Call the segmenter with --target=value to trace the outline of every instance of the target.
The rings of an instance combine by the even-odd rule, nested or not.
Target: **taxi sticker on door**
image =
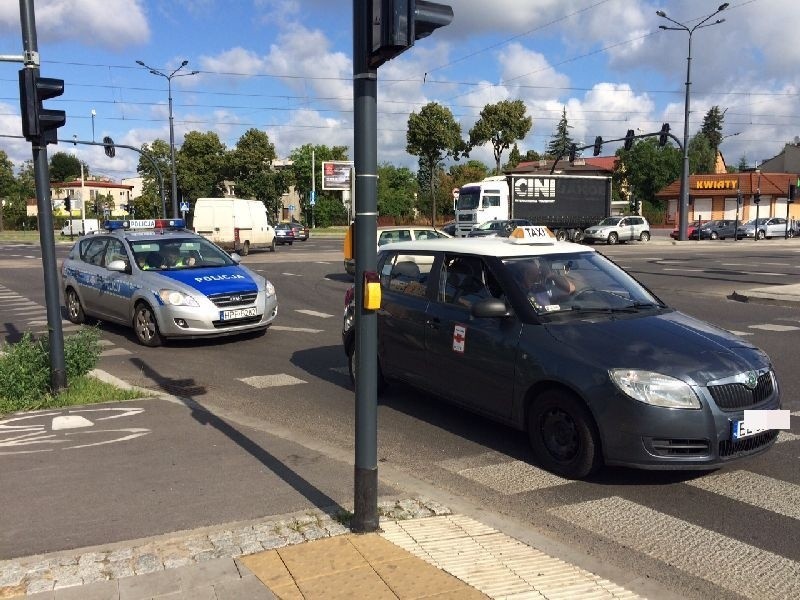
[[[465,326],[461,325],[455,325],[453,333],[453,342],[452,347],[453,351],[460,353],[464,353],[465,349],[465,338],[466,330]]]

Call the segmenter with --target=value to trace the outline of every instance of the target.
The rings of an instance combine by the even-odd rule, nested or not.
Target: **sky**
[[[42,76],[65,79],[65,93],[45,106],[66,110],[67,121],[58,138],[101,141],[107,135],[117,143],[139,147],[156,139],[169,140],[168,80],[136,64],[137,60],[168,75],[188,60],[171,81],[176,148],[187,131],[215,131],[229,149],[250,127],[265,130],[282,159],[304,143],[347,146],[353,158],[352,0],[34,0]],[[659,25],[677,25],[656,15],[657,10],[690,29],[718,10],[720,0],[450,0],[455,19],[378,69],[378,162],[417,169],[417,159],[405,151],[408,116],[431,101],[450,108],[466,140],[483,106],[503,100],[523,100],[534,123],[530,134],[518,143],[521,152],[544,151],[565,108],[572,138],[587,146],[598,136],[621,139],[629,128],[639,133],[657,132],[666,121],[675,135],[683,137],[685,86],[690,35],[685,30],[660,30]],[[690,136],[697,132],[707,111],[715,105],[725,112],[722,151],[729,165],[737,166],[743,156],[750,167],[777,154],[800,134],[800,47],[794,34],[800,19],[798,0],[734,0],[708,23],[724,18],[724,23],[695,29],[691,37]],[[0,147],[18,167],[32,156],[30,143],[8,136],[21,136],[17,74],[21,63],[0,61]],[[137,175],[138,153],[120,148],[112,160],[100,148],[62,143],[48,147],[48,152],[73,151],[96,173],[116,180]],[[0,5],[0,56],[22,55],[19,1],[1,0]],[[490,145],[474,149],[470,157],[494,165]],[[619,144],[604,144],[602,155],[612,155]]]

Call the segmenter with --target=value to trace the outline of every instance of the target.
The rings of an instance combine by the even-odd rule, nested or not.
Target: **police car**
[[[586,477],[604,464],[656,469],[694,469],[713,468],[769,449],[779,435],[772,418],[788,420],[788,411],[781,410],[779,385],[769,357],[746,340],[670,308],[619,267],[588,246],[556,241],[545,227],[518,227],[510,238],[421,240],[383,245],[376,261],[380,286],[377,357],[379,392],[388,381],[399,380],[527,433],[539,465],[564,477]],[[342,336],[352,378],[357,367],[354,291],[346,294]]]
[[[239,264],[237,255],[229,255],[203,237],[185,229],[183,219],[107,221],[102,231],[81,239],[72,247],[61,268],[64,295],[68,318],[72,323],[83,323],[88,316],[132,326],[138,340],[144,346],[158,346],[167,338],[188,338],[221,336],[254,331],[265,331],[277,316],[278,304],[274,286],[269,281]]]

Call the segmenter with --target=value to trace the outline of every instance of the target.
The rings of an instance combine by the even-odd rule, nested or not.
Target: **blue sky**
[[[42,75],[66,80],[66,94],[48,105],[67,111],[67,122],[58,137],[91,140],[110,136],[119,143],[137,146],[160,138],[168,141],[167,81],[136,65],[136,59],[169,73],[187,59],[186,72],[197,70],[199,74],[172,79],[176,142],[189,130],[215,131],[229,148],[251,126],[266,131],[282,158],[304,143],[349,146],[352,154],[352,2],[348,0],[35,0]],[[656,132],[665,121],[682,137],[688,33],[658,29],[670,23],[655,15],[658,9],[690,27],[717,9],[720,1],[698,0],[450,0],[455,20],[378,70],[378,161],[416,168],[416,159],[404,152],[407,116],[432,100],[451,108],[466,138],[483,105],[505,99],[523,99],[535,126],[519,149],[543,151],[565,106],[573,138],[589,145],[598,134],[607,139],[624,136],[627,129]],[[800,134],[800,47],[792,33],[800,19],[800,3],[795,0],[734,0],[721,15],[725,23],[697,30],[693,36],[690,134],[699,129],[705,112],[715,104],[726,110],[722,150],[730,165],[744,156],[751,165],[773,156]],[[93,171],[117,179],[134,175],[139,155],[121,150],[109,160],[100,149],[61,143],[48,151],[75,150]],[[0,134],[20,135],[17,79],[18,63],[0,62]],[[0,55],[22,54],[17,0],[0,1]],[[17,165],[31,156],[30,143],[0,136],[0,146]],[[489,147],[474,150],[472,157],[494,164]],[[607,144],[603,154],[612,154],[615,147]]]

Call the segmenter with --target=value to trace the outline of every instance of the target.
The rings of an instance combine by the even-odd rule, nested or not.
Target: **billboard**
[[[322,190],[351,190],[351,172],[353,165],[353,161],[322,161]]]

